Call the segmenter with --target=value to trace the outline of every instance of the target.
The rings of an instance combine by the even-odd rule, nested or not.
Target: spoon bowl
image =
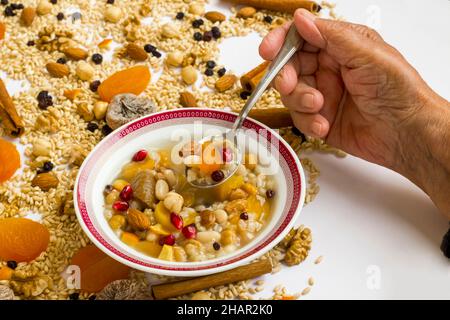
[[[231,149],[232,153],[232,157],[231,161],[228,161],[222,157],[223,164],[226,171],[222,169],[220,170],[223,174],[223,178],[217,181],[212,178],[211,180],[207,179],[189,179],[192,168],[186,165],[185,169],[185,173],[187,180],[189,184],[196,188],[203,188],[203,189],[215,187],[223,183],[229,179],[237,170],[242,161],[242,153],[237,140],[237,135],[231,131],[234,130],[228,130],[221,135],[208,136],[200,140],[198,144],[202,146],[208,144],[215,145],[224,141],[230,142],[230,138],[234,139],[231,143],[233,147],[227,149]],[[216,152],[220,151],[216,148]]]
[[[199,144],[203,145],[209,142],[213,143],[219,136],[222,141],[232,141],[233,146],[233,150],[237,151],[238,155],[233,155],[233,159],[236,163],[235,168],[231,170],[227,170],[226,174],[222,172],[223,173],[217,175],[217,179],[214,179],[214,172],[211,179],[201,177],[200,180],[196,179],[189,179],[189,173],[193,171],[190,167],[186,167],[186,174],[188,182],[193,186],[199,188],[211,188],[223,183],[235,173],[240,163],[242,156],[237,143],[237,133],[241,128],[250,111],[261,97],[276,76],[280,71],[289,61],[292,57],[303,45],[304,41],[298,33],[294,24],[293,23],[289,29],[283,44],[277,56],[272,62],[266,73],[250,96],[233,125],[232,129],[227,131],[221,135],[207,137],[201,140]]]

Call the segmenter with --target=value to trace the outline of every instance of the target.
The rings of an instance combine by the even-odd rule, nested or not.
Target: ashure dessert
[[[196,165],[188,162],[188,166],[195,167],[195,172],[205,179],[218,179],[219,174],[224,176],[227,163],[209,163],[213,148],[205,153],[206,147],[190,142],[177,149],[171,148],[164,150],[140,150],[136,152],[129,163],[125,164],[119,174],[104,190],[105,204],[105,217],[116,234],[124,243],[149,256],[169,261],[183,262],[208,260],[233,252],[251,242],[263,229],[270,218],[272,201],[276,198],[275,184],[271,177],[262,173],[257,155],[246,153],[244,163],[239,165],[236,172],[228,179],[221,184],[207,189],[193,187],[187,180],[186,159],[196,155]],[[177,153],[179,158],[170,156]]]

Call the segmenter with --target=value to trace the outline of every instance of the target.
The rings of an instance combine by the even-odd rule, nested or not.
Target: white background
[[[273,287],[280,284],[285,285],[290,293],[302,291],[307,285],[307,279],[312,275],[316,282],[310,294],[301,299],[377,299],[381,298],[396,299],[414,298],[437,299],[450,299],[450,261],[444,258],[439,249],[440,242],[448,227],[448,221],[440,215],[426,196],[407,180],[390,171],[351,157],[341,160],[328,155],[311,155],[322,172],[319,182],[321,190],[316,200],[305,208],[298,222],[309,226],[313,232],[313,248],[309,258],[300,266],[284,269],[276,275],[264,277],[266,290],[261,296],[270,298]],[[444,97],[450,100],[450,0],[421,1],[417,0],[338,0],[336,11],[349,21],[370,24],[380,32],[386,40],[400,50],[418,70],[431,87]],[[244,38],[226,40],[221,47],[222,51],[221,63],[238,74],[258,63],[257,49],[260,39],[254,34]],[[217,8],[227,14],[227,5],[212,0],[208,8]],[[8,89],[13,93],[19,89],[19,85],[8,82]],[[325,257],[320,265],[314,265],[313,260],[321,255]]]
[[[448,221],[440,215],[426,195],[404,178],[385,169],[352,157],[341,160],[328,155],[315,155],[310,156],[320,168],[322,174],[319,180],[321,191],[315,201],[304,209],[298,223],[311,227],[313,234],[313,247],[310,257],[298,267],[286,268],[276,275],[264,277],[267,291],[261,296],[268,297],[274,286],[284,284],[290,293],[302,291],[307,285],[307,279],[313,275],[316,283],[309,294],[301,299],[450,299],[450,261],[444,258],[439,249],[442,238],[448,228]],[[450,101],[450,0],[421,1],[415,0],[337,0],[336,12],[348,21],[370,25],[376,28],[387,41],[401,51],[434,90]],[[255,34],[243,39],[229,39],[222,45],[222,62],[238,73],[257,64],[257,49],[260,39]],[[320,254],[325,257],[321,264],[315,266],[313,262]],[[220,3],[219,7],[227,8]]]

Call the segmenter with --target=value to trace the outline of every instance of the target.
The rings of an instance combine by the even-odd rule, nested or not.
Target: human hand
[[[424,85],[422,79],[397,51],[390,46],[374,31],[364,26],[343,22],[320,19],[305,10],[297,10],[294,16],[294,22],[299,32],[308,44],[287,64],[274,81],[274,86],[281,94],[283,103],[290,109],[295,125],[305,134],[326,139],[328,143],[354,155],[385,166],[393,167],[397,161],[393,155],[397,149],[399,128],[413,116],[422,105],[417,88]],[[269,33],[264,39],[260,47],[260,55],[267,60],[271,60],[277,55],[289,27],[288,24]]]
[[[450,152],[441,149],[439,141],[442,137],[441,129],[447,127],[444,135],[450,137],[449,125],[450,121],[448,102],[438,96],[427,85],[416,71],[399,52],[384,41],[378,33],[368,27],[344,22],[321,19],[305,10],[300,9],[295,12],[293,21],[299,33],[305,39],[306,44],[283,69],[274,81],[274,86],[280,93],[284,104],[290,111],[295,125],[307,135],[324,138],[326,142],[351,154],[394,170],[407,177],[427,192],[441,209],[450,215],[450,201],[446,200],[450,191],[450,181],[442,188],[443,184],[450,175],[450,166],[440,165],[443,161],[450,160]],[[281,47],[290,23],[269,33],[263,40],[260,47],[260,55],[267,60],[273,60]],[[441,159],[437,162],[438,154]]]

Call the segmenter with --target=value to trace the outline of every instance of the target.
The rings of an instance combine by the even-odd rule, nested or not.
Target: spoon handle
[[[232,131],[235,135],[241,127],[248,114],[253,107],[276,76],[284,66],[296,52],[296,51],[303,46],[304,41],[298,33],[294,24],[292,24],[288,32],[283,45],[278,55],[272,62],[265,75],[261,80],[248,99],[245,105],[241,111],[233,126]]]

